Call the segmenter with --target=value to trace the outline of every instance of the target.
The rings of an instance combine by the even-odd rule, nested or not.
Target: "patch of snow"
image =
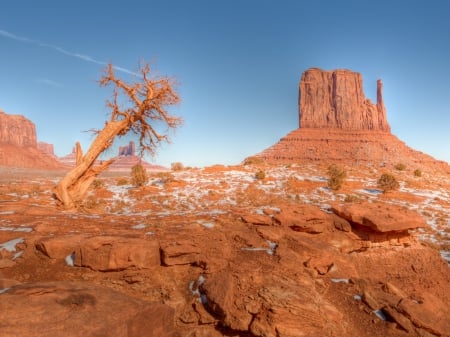
[[[65,262],[68,267],[69,266],[73,267],[75,262],[75,255],[76,257],[75,253],[73,253],[71,254],[67,256],[66,255]]]
[[[199,224],[204,227],[209,229],[214,228],[215,224],[212,222],[208,222],[198,221]]]
[[[154,233],[150,231],[148,232],[146,232],[145,235],[150,235],[148,236],[153,235],[154,235]]]
[[[347,278],[333,278],[330,280],[334,283],[349,283],[349,279]]]
[[[267,241],[269,248],[257,247],[244,247],[240,249],[243,251],[264,251],[268,254],[270,255],[274,255],[275,251],[275,250],[278,245],[274,242],[267,240]]]
[[[29,227],[0,227],[0,231],[6,231],[23,232],[31,232],[33,229]]]
[[[379,310],[375,310],[371,312],[374,314],[380,319],[384,321],[388,320],[387,319],[387,318],[384,312],[380,309]]]
[[[9,241],[2,244],[0,244],[0,251],[4,249],[9,252],[14,252],[16,251],[16,247],[15,246],[20,243],[24,243],[24,239],[22,238],[18,238]]]
[[[353,296],[354,300],[359,301],[363,300],[362,299],[362,296],[358,294],[357,294]]]
[[[0,289],[0,294],[2,294],[6,292],[12,288],[2,288],[4,289]]]
[[[19,251],[15,253],[12,258],[13,261],[22,256],[24,252],[25,251]]]
[[[10,215],[15,213],[15,211],[2,211],[1,213],[0,211],[0,215]]]
[[[447,261],[447,263],[449,266],[450,268],[450,251],[440,251],[440,253],[443,259]]]
[[[131,227],[134,229],[144,229],[148,226],[145,224],[138,224]]]

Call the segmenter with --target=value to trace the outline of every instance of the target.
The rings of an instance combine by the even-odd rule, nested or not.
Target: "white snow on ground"
[[[0,251],[4,249],[9,252],[16,252],[16,245],[24,242],[24,239],[22,238],[17,238],[4,243],[0,244]]]

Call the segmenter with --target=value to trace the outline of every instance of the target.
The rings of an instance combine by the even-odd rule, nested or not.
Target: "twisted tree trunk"
[[[112,163],[113,159],[107,161],[97,166],[94,166],[96,160],[103,151],[110,146],[117,135],[127,128],[127,120],[120,120],[122,121],[107,122],[105,128],[99,132],[96,138],[87,152],[83,157],[80,146],[77,142],[76,152],[77,160],[76,166],[57,184],[54,191],[56,198],[62,202],[66,208],[74,208],[84,197],[89,187],[96,177]]]

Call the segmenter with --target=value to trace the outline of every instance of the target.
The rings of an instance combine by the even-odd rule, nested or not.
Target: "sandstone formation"
[[[382,95],[382,82],[378,79],[377,88],[377,103],[373,104],[370,100],[365,97],[363,90],[363,84],[361,74],[347,70],[324,71],[317,68],[311,68],[303,73],[299,86],[299,102],[300,124],[300,128],[335,128],[349,130],[376,130],[389,132],[390,128],[386,116],[386,110],[384,106]]]
[[[138,337],[142,336],[163,337],[174,336],[174,310],[167,305],[156,303],[149,303],[135,299],[104,287],[95,286],[85,282],[39,282],[12,286],[1,295],[0,308],[0,329],[2,337],[55,336],[82,337],[91,336],[105,336]]]
[[[426,167],[442,170],[449,170],[448,164],[442,161],[438,161],[430,156],[409,147],[395,136],[391,134],[386,115],[386,110],[383,100],[381,79],[377,83],[377,101],[375,105],[364,96],[362,78],[360,74],[349,70],[324,71],[316,67],[303,72],[299,86],[299,128],[289,133],[278,142],[257,155],[269,163],[284,163],[317,162],[328,164],[335,162],[347,164],[382,166],[391,166],[401,163],[413,167]]]
[[[145,161],[140,157],[136,156],[136,152],[135,143],[131,140],[128,145],[123,146],[119,147],[118,156],[115,158],[113,163],[109,166],[108,171],[125,171],[129,172],[133,166],[139,163],[143,165],[145,169],[150,171],[153,170],[168,170],[164,167],[159,165],[154,165],[149,163]]]
[[[45,153],[53,157],[55,157],[54,148],[54,146],[55,145],[40,141],[37,144],[37,146],[40,151]]]
[[[136,155],[135,143],[131,140],[128,145],[122,146],[119,147],[118,154],[114,159],[113,163],[108,167],[107,171],[118,172],[130,172],[133,166],[139,163],[143,165],[146,170],[151,171],[164,171],[168,169],[164,167],[159,165],[154,165],[149,163],[145,161],[140,157]],[[75,166],[76,160],[76,153],[74,147],[71,153],[65,156],[59,158],[59,161],[64,164],[70,166]],[[97,165],[101,163],[101,161],[97,161]]]
[[[135,154],[135,143],[132,141],[130,141],[128,145],[123,146],[119,147],[119,156],[134,156]]]
[[[407,212],[400,206],[377,204],[371,207],[366,204],[356,204],[331,214],[311,205],[283,203],[262,212],[245,210],[242,222],[234,211],[215,218],[216,227],[201,226],[198,217],[176,217],[162,226],[153,226],[150,234],[141,221],[149,217],[97,217],[58,213],[46,208],[33,218],[38,224],[29,232],[0,231],[0,261],[12,261],[0,268],[0,330],[4,336],[45,336],[50,335],[85,336],[107,335],[113,330],[115,336],[171,336],[176,337],[211,336],[287,337],[308,336],[361,336],[365,337],[448,336],[450,317],[449,268],[436,251],[422,245],[405,229],[423,226],[414,212]],[[4,215],[12,223],[26,220],[31,206]],[[370,235],[361,235],[360,226],[370,227]],[[8,206],[0,205],[0,212],[4,213]],[[133,222],[127,226],[123,223],[127,220]],[[404,222],[411,216],[412,223]]]
[[[37,147],[36,132],[35,126],[32,122],[21,115],[9,115],[0,110],[0,144],[5,144],[12,145],[20,147],[30,147],[35,148]]]
[[[53,151],[50,144],[38,145],[37,141],[35,125],[31,121],[20,115],[9,115],[0,110],[0,166],[31,168],[46,169],[61,169],[63,167],[49,151]]]

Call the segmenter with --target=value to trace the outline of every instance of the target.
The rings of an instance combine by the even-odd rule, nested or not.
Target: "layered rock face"
[[[324,71],[317,68],[313,68],[304,72],[300,81],[299,98],[300,127],[305,128],[336,128],[350,130],[376,130],[390,132],[390,128],[386,118],[386,111],[382,97],[382,82],[378,79],[377,88],[377,103],[373,104],[370,100],[365,97],[363,90],[363,84],[361,74],[347,70]]]
[[[130,141],[130,143],[128,145],[119,147],[119,156],[134,156],[135,154],[135,143],[132,141]]]
[[[37,147],[36,133],[35,126],[31,121],[20,115],[9,115],[0,110],[0,143],[8,144],[13,145],[24,147]]]
[[[44,142],[38,142],[37,144],[37,148],[41,151],[52,156],[55,156],[54,151],[54,146],[55,145]]]
[[[263,158],[266,162],[276,163],[321,162],[328,164],[334,162],[343,162],[347,164],[357,164],[381,166],[392,165],[400,163],[417,167],[429,167],[440,170],[449,170],[448,164],[411,148],[391,134],[382,95],[383,86],[380,79],[377,83],[377,101],[375,105],[365,97],[363,90],[362,76],[358,73],[347,70],[324,71],[316,67],[303,72],[299,86],[299,129],[294,130],[284,137],[277,143],[255,156]]]
[[[34,123],[20,115],[9,115],[0,110],[0,166],[46,169],[56,169],[63,168],[53,155],[53,145],[44,143],[37,143],[36,130]]]

